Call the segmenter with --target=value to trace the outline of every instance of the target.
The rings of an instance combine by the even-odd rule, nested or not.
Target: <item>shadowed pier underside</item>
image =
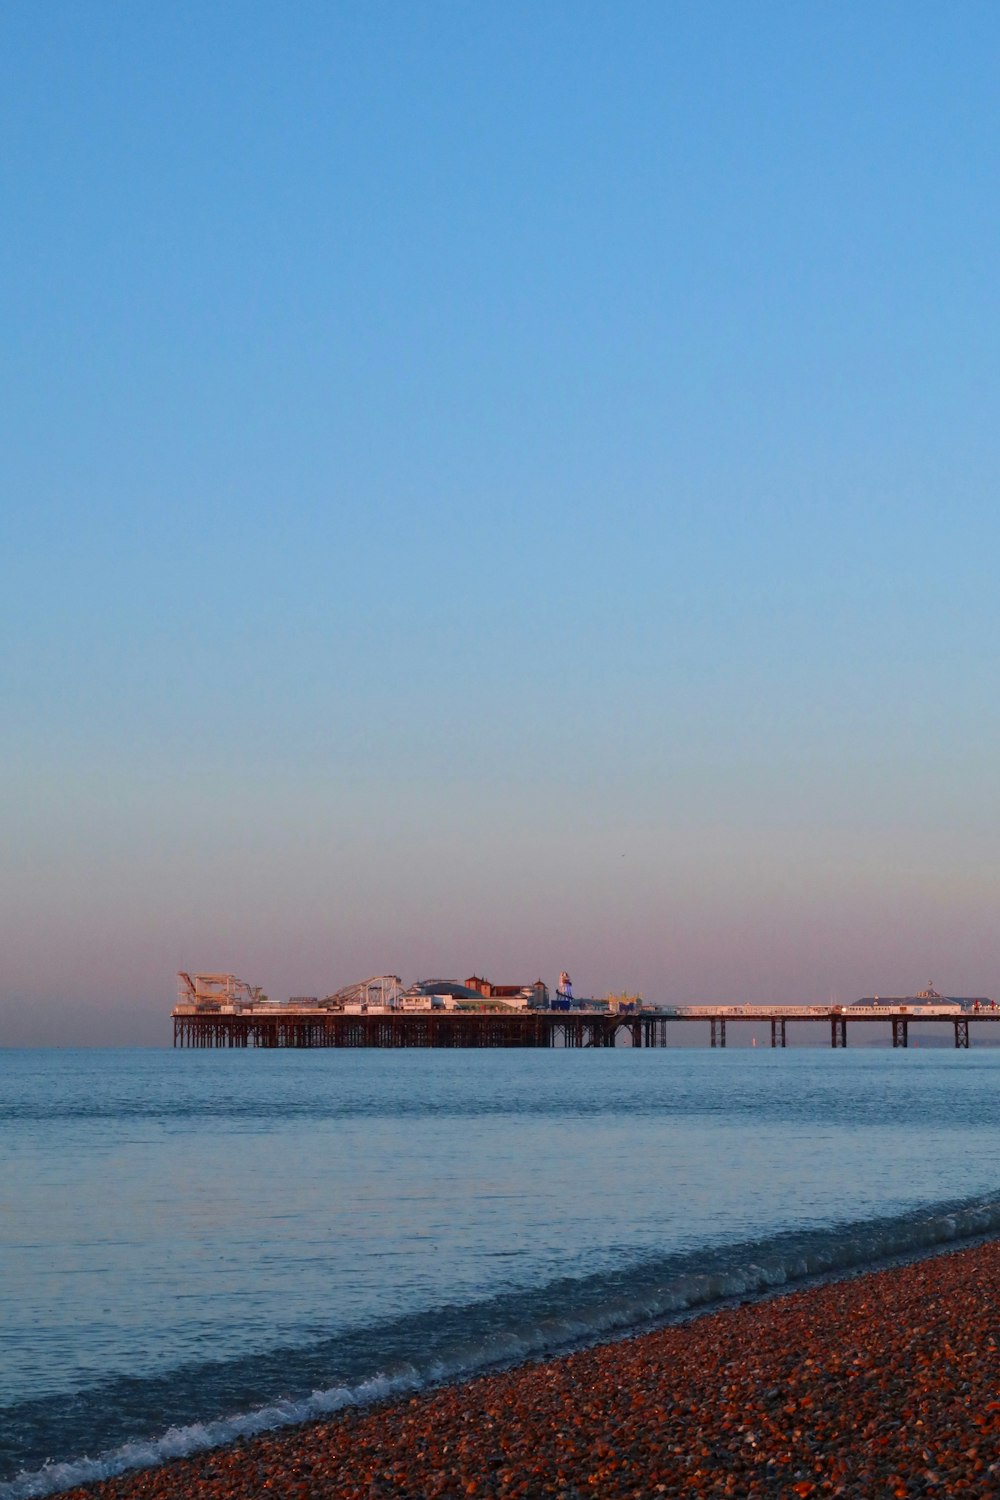
[[[841,1010],[812,1007],[753,1008],[753,1015],[731,1007],[690,1007],[690,1013],[648,1011],[637,1015],[578,1012],[479,1013],[353,1014],[284,1008],[266,1011],[206,1012],[179,1006],[173,1013],[173,1045],[182,1048],[403,1048],[494,1048],[667,1047],[673,1028],[707,1023],[711,1047],[727,1046],[727,1023],[769,1025],[771,1047],[786,1047],[788,1022],[827,1025],[833,1049],[847,1046],[848,1026],[890,1025],[893,1047],[908,1047],[911,1028],[932,1024],[953,1026],[955,1048],[970,1047],[970,1023],[989,1024],[1000,1021],[1000,1012],[950,1017],[895,1014],[853,1016]]]

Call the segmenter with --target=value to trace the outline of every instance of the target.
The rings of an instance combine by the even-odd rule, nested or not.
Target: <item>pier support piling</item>
[[[711,1048],[727,1046],[727,1021],[769,1023],[771,1048],[787,1047],[787,1022],[829,1024],[832,1049],[847,1046],[847,1022],[881,1028],[889,1021],[893,1047],[908,1047],[909,1023],[936,1022],[942,1033],[950,1020],[956,1049],[970,1048],[973,1026],[1000,1025],[999,1011],[923,1015],[917,1010],[886,1015],[871,1009],[860,1013],[816,1007],[791,1010],[719,1006],[638,1014],[590,1011],[552,1013],[542,1011],[473,1013],[434,1011],[414,1014],[387,1010],[365,1013],[317,1009],[307,1011],[284,1007],[223,1010],[179,1007],[172,1020],[174,1048],[468,1048],[513,1047],[606,1048],[630,1041],[633,1048],[666,1047],[672,1035],[671,1027],[709,1024]]]

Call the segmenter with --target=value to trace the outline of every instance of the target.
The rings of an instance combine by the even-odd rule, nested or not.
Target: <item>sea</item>
[[[1000,1049],[609,1050],[0,1051],[0,1500],[39,1496],[379,1398],[636,1331],[730,1300],[903,1259],[1000,1231]]]

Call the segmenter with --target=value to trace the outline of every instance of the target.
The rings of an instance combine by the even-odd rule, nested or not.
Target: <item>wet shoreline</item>
[[[1000,1292],[1000,1242],[994,1241],[724,1309],[682,1323],[371,1407],[65,1492],[76,1500],[179,1500],[190,1496],[221,1500],[264,1493],[343,1500],[381,1500],[386,1497],[649,1495],[844,1496],[1000,1495],[1000,1357],[996,1343]]]

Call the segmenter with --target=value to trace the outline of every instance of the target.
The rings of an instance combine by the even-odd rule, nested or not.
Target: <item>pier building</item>
[[[863,998],[852,1003],[851,1009],[864,1007],[881,1008],[891,1010],[905,1009],[910,1010],[927,1007],[954,1006],[966,1011],[974,1011],[995,1008],[995,1003],[988,997],[957,997],[941,995],[931,984],[913,996],[875,996]]]
[[[546,984],[540,978],[530,984],[496,984],[489,980],[477,975],[472,975],[464,981],[466,987],[487,999],[501,999],[518,1004],[524,1004],[543,1009],[547,1006],[549,994]]]

